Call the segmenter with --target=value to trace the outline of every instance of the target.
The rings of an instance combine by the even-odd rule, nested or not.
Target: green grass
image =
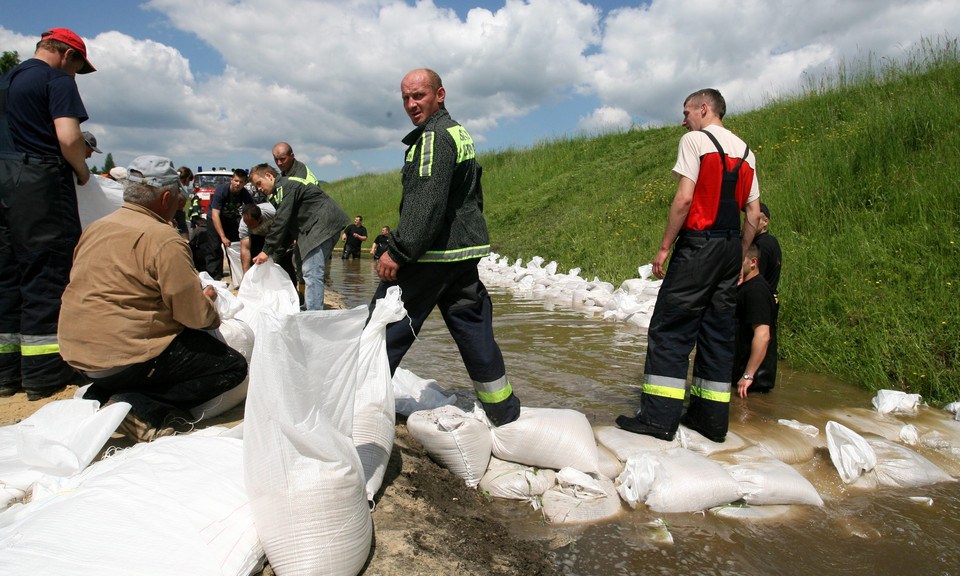
[[[772,211],[771,231],[780,241],[785,256],[781,283],[780,350],[794,367],[831,374],[871,389],[892,388],[920,393],[932,404],[960,399],[960,195],[957,172],[960,167],[960,63],[957,39],[937,39],[898,60],[866,61],[843,65],[823,79],[810,80],[800,95],[777,98],[759,109],[725,119],[724,124],[746,140],[757,155],[762,199]],[[541,142],[527,149],[511,149],[482,154],[486,214],[494,250],[512,259],[539,256],[559,262],[561,271],[579,266],[582,275],[618,283],[637,274],[637,267],[653,260],[676,186],[670,172],[683,128],[674,126],[593,137],[577,136]],[[352,216],[361,212],[369,229],[396,225],[400,193],[399,172],[334,182],[326,188]]]

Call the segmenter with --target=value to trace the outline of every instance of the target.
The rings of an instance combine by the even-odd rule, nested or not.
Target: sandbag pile
[[[480,261],[478,268],[481,279],[487,284],[508,288],[515,292],[540,299],[571,305],[584,311],[589,315],[631,323],[647,329],[661,282],[652,277],[652,264],[638,268],[639,277],[625,281],[616,290],[611,283],[601,281],[597,278],[589,282],[581,277],[579,268],[572,269],[566,274],[557,274],[557,263],[553,261],[544,266],[543,257],[535,256],[524,267],[520,258],[511,265],[506,257],[493,253]]]

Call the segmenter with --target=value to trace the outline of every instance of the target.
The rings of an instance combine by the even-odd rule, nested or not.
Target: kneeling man
[[[243,356],[204,330],[216,329],[221,322],[212,300],[217,296],[211,287],[203,291],[189,248],[169,222],[180,205],[178,174],[170,160],[157,156],[140,156],[129,166],[124,184],[124,204],[117,211],[91,224],[83,233],[75,251],[69,283],[63,295],[58,336],[62,356],[71,366],[84,372],[92,384],[83,397],[101,401],[128,402],[132,407],[120,430],[137,441],[147,441],[174,433],[173,422],[189,410],[240,384],[248,372]]]

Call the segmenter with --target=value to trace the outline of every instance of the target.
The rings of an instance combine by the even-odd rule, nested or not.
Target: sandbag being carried
[[[86,468],[99,452],[129,411],[130,405],[123,402],[113,404],[101,410],[99,402],[94,400],[70,399],[48,403],[24,420],[12,425],[0,427],[0,511],[15,501],[22,499],[30,493],[35,482],[47,475],[69,477]]]
[[[531,408],[523,407],[518,419],[508,424],[494,428],[492,449],[494,456],[503,460],[544,468],[560,469],[566,467],[571,467],[586,473],[599,473],[599,458],[593,430],[585,415],[574,410],[545,408]]]
[[[286,271],[270,259],[266,263],[253,265],[248,271],[236,295],[243,307],[235,316],[246,323],[256,332],[259,330],[258,319],[261,310],[271,310],[277,315],[294,314],[300,311],[299,296],[295,287]]]
[[[420,443],[431,457],[458,477],[464,480],[469,487],[476,487],[485,473],[491,458],[491,438],[490,429],[481,410],[468,414],[457,407],[450,405],[431,410],[414,412],[407,420],[407,427],[412,436]]]
[[[12,507],[0,515],[0,570],[3,574],[94,576],[166,576],[176,574],[199,576],[247,576],[261,568],[263,553],[254,524],[243,481],[241,440],[200,434],[159,438],[154,442],[138,444],[95,463],[73,478],[48,478],[39,484],[32,503]]]
[[[540,499],[541,510],[545,519],[554,524],[566,524],[592,522],[607,519],[619,513],[622,507],[617,491],[612,480],[595,474],[589,475],[572,468],[563,468],[556,475],[557,485],[543,493]]]
[[[741,497],[739,484],[718,464],[688,450],[677,448],[661,453],[650,452],[631,457],[626,463],[624,471],[616,480],[617,489],[622,498],[633,507],[642,501],[653,510],[659,512],[689,512],[707,509],[736,501]]]
[[[250,382],[243,433],[245,479],[256,524],[267,557],[277,574],[356,575],[364,565],[371,545],[372,526],[362,465],[352,439],[354,404],[357,389],[358,355],[361,332],[367,317],[366,306],[350,310],[310,311],[280,317],[270,311],[261,314],[250,372]]]
[[[359,350],[357,383],[358,387],[354,407],[353,430],[353,440],[363,467],[367,498],[372,502],[382,483],[394,441],[396,416],[392,382],[385,338],[386,325],[404,318],[406,311],[400,298],[400,287],[391,286],[384,297],[376,301],[375,308],[361,336]]]
[[[479,489],[497,498],[520,500],[532,500],[541,495],[556,484],[556,473],[552,470],[535,468],[491,458],[488,469],[480,481]]]

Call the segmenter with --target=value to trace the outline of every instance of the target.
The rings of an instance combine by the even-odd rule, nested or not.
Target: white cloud
[[[631,127],[632,123],[632,119],[629,113],[625,109],[613,107],[605,106],[595,110],[586,117],[581,117],[578,126],[581,130],[590,133],[598,133],[626,129]]]
[[[372,167],[357,156],[393,148],[402,159],[400,139],[412,128],[399,101],[399,83],[404,73],[419,66],[432,67],[442,75],[452,116],[466,125],[479,144],[514,133],[530,111],[562,99],[584,101],[585,109],[555,120],[556,133],[578,128],[591,131],[637,124],[679,123],[682,98],[695,89],[713,85],[723,92],[732,111],[762,104],[767,96],[794,92],[807,74],[813,76],[872,52],[875,57],[900,56],[923,37],[935,37],[947,23],[960,22],[960,3],[943,0],[813,0],[803,3],[764,2],[760,0],[654,0],[648,4],[602,12],[576,0],[508,0],[498,9],[473,8],[462,21],[453,10],[434,4],[445,0],[356,0],[349,2],[326,0],[152,0],[145,6],[169,19],[169,25],[211,47],[226,66],[219,73],[198,75],[178,49],[145,38],[150,28],[104,32],[86,40],[99,72],[77,79],[91,118],[87,124],[116,156],[160,151],[174,157],[240,164],[270,161],[272,144],[283,139],[316,165],[366,171]],[[0,44],[29,58],[36,40],[0,28]],[[543,134],[517,134],[520,145],[532,143]]]

